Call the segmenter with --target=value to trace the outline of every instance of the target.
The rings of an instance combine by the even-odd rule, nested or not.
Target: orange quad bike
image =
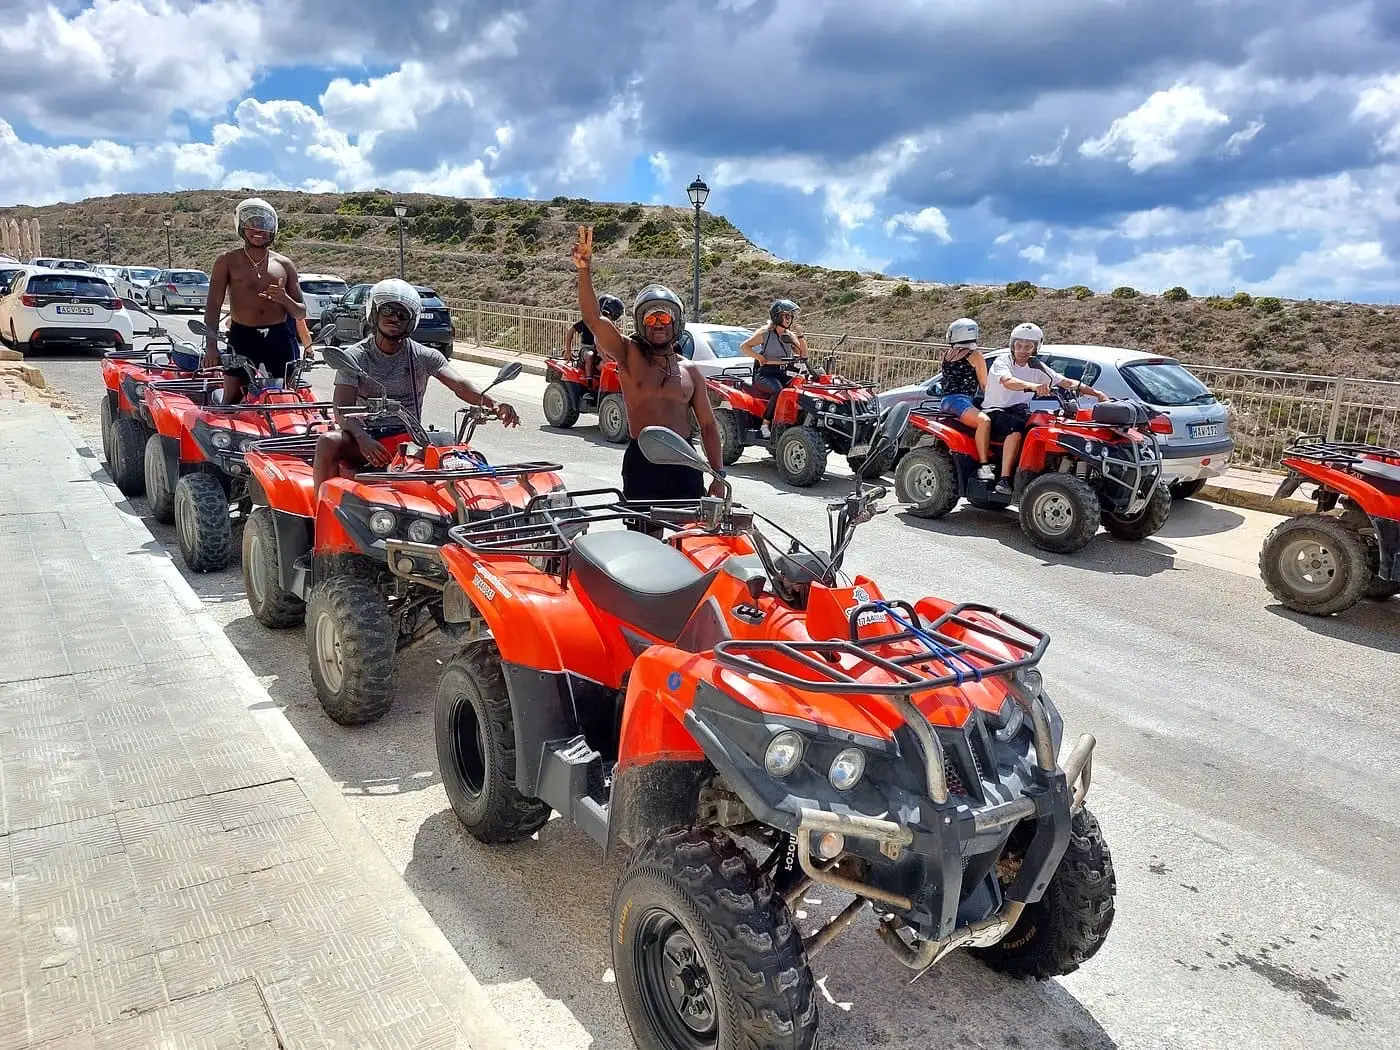
[[[119,490],[126,496],[142,496],[145,492],[144,449],[152,432],[143,415],[142,402],[146,385],[155,380],[221,375],[220,368],[202,370],[200,348],[191,343],[177,340],[165,329],[156,326],[140,334],[151,338],[144,347],[108,351],[103,356],[101,367],[104,390],[100,411],[104,459]]]
[[[1289,472],[1275,495],[1280,499],[1289,496],[1305,483],[1315,484],[1316,513],[1294,516],[1275,527],[1264,541],[1259,562],[1262,579],[1271,593],[1287,607],[1309,615],[1326,616],[1347,610],[1365,598],[1384,601],[1400,592],[1400,449],[1357,442],[1328,441],[1304,436],[1284,451],[1282,462]]]
[[[478,424],[488,417],[485,410],[474,406],[459,411],[456,433],[426,429],[395,400],[371,396],[365,405],[340,411],[360,415],[364,426],[393,453],[389,465],[327,480],[317,495],[312,490],[316,435],[268,439],[257,444],[247,455],[254,505],[243,536],[243,566],[248,602],[257,621],[273,629],[304,623],[311,674],[326,714],[341,725],[362,725],[379,719],[392,707],[397,654],[423,642],[444,626],[442,600],[447,573],[436,553],[450,525],[517,512],[535,497],[562,491],[561,464],[538,462],[493,466],[469,444]],[[328,362],[345,372],[358,370],[339,349],[324,350]],[[519,361],[502,367],[491,387],[515,377],[522,371]]]
[[[223,376],[202,372],[186,379],[158,380],[147,384],[141,411],[151,430],[144,452],[145,491],[155,520],[175,525],[177,542],[185,564],[194,572],[206,573],[225,569],[235,556],[234,525],[246,523],[253,501],[244,454],[261,438],[320,433],[332,424],[334,404],[317,401],[309,383],[301,377],[312,364],[306,357],[290,363],[285,380],[274,380],[245,357],[224,354],[224,366],[242,368],[250,378],[243,401],[232,405],[223,404]],[[203,335],[204,325],[195,320],[190,327]]]
[[[557,513],[541,502],[515,518],[456,526],[440,554],[450,573],[443,606],[470,639],[444,668],[434,717],[439,767],[453,812],[480,842],[503,843],[530,837],[556,810],[607,849],[629,855],[614,895],[610,938],[618,992],[636,1043],[644,1048],[742,1047],[811,1048],[816,1042],[817,1000],[808,960],[871,905],[883,940],[916,975],[962,946],[1003,972],[1043,979],[1072,971],[1100,949],[1114,917],[1115,874],[1103,835],[1085,803],[1095,741],[1086,734],[1058,761],[1064,725],[1035,668],[1049,645],[1045,634],[988,606],[928,597],[912,604],[885,598],[873,579],[842,576],[841,566],[855,528],[875,515],[883,489],[857,489],[832,507],[831,549],[814,551],[792,536],[766,539],[758,515],[725,497],[643,506],[575,492],[575,506]],[[812,883],[854,898],[820,928],[802,935],[792,906]],[[685,441],[660,428],[646,428],[639,440],[648,459],[709,469]],[[668,540],[607,526],[634,520],[675,530]],[[909,408],[896,405],[880,441],[892,440]]]
[[[847,379],[835,373],[835,351],[820,370],[804,362],[790,366],[791,382],[777,396],[770,438],[762,437],[761,426],[770,395],[753,384],[753,373],[747,366],[728,369],[708,378],[707,383],[720,436],[723,462],[732,466],[749,446],[762,445],[774,456],[779,477],[788,484],[808,488],[823,479],[829,450],[845,456],[853,472],[864,478],[877,478],[893,465],[897,449],[886,446],[877,456],[871,448],[888,410],[880,407],[875,387]]]
[[[616,362],[597,353],[598,366],[592,378],[585,377],[581,363],[561,356],[547,359],[545,364],[547,384],[543,396],[543,411],[548,425],[560,428],[572,428],[582,413],[597,413],[600,433],[608,442],[619,443],[627,441],[629,436],[626,408],[623,401]]]
[[[994,482],[979,480],[974,429],[940,409],[936,398],[917,405],[895,475],[896,495],[914,517],[930,519],[946,516],[964,498],[979,509],[998,510],[1017,504],[1022,531],[1039,549],[1070,554],[1088,545],[1101,525],[1120,540],[1141,541],[1159,532],[1173,509],[1169,487],[1163,480],[1158,434],[1170,434],[1170,419],[1135,401],[1109,401],[1081,408],[1072,392],[1051,388],[1060,405],[1055,411],[1033,410],[1029,414],[1010,495],[996,491]],[[993,441],[990,463],[1001,464],[1002,443]]]

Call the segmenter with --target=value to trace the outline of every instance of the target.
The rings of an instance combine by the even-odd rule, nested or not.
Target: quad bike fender
[[[1373,516],[1371,520],[1377,532],[1379,550],[1378,575],[1381,580],[1400,582],[1400,520]]]
[[[566,361],[562,359],[550,359],[545,362],[547,382],[555,380],[582,386],[583,381],[582,370],[576,365]]]
[[[975,438],[941,418],[917,414],[912,414],[910,420],[909,432],[912,438],[909,442],[909,447],[922,447],[939,445],[956,454],[976,456]]]
[[[1328,490],[1349,498],[1374,521],[1394,516],[1394,497],[1388,498],[1365,480],[1346,471],[1309,461],[1284,458],[1282,462],[1290,471],[1300,473],[1299,483],[1311,482],[1318,486],[1314,496],[1320,511],[1330,510],[1335,504],[1335,497],[1328,498]]]
[[[622,392],[619,373],[619,367],[616,361],[605,358],[601,369],[598,375],[598,386],[600,395]]]

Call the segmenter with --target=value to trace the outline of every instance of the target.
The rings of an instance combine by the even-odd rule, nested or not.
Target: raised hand
[[[577,269],[581,271],[589,269],[593,250],[593,227],[580,225],[578,229],[578,239],[572,250],[572,260]]]

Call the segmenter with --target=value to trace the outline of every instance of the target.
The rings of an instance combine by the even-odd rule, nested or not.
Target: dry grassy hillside
[[[1041,323],[1051,341],[1101,343],[1154,349],[1192,362],[1386,379],[1400,375],[1400,310],[1355,304],[1258,298],[1194,298],[1183,288],[1153,297],[1125,287],[1097,296],[1087,288],[1045,289],[1023,282],[993,288],[912,283],[881,275],[829,270],[780,260],[756,247],[722,216],[706,214],[703,227],[703,312],[708,321],[756,324],[764,319],[769,301],[783,295],[801,302],[810,331],[848,331],[891,339],[937,340],[954,316],[973,315],[983,323],[988,343],[1003,339],[1010,326],[1026,318]],[[470,200],[411,194],[399,198],[410,207],[407,247],[409,279],[434,285],[441,295],[545,306],[570,306],[574,300],[573,270],[567,254],[579,222],[595,225],[597,287],[627,297],[648,280],[661,280],[689,299],[692,219],[687,209],[597,203],[560,197],[548,202],[496,199]],[[173,217],[173,264],[208,269],[217,251],[233,243],[232,208],[251,191],[203,191],[171,194],[123,195],[45,207],[0,209],[0,218],[40,218],[44,250],[99,261],[105,259],[103,225],[109,222],[117,262],[165,264],[164,215]],[[304,271],[335,272],[353,283],[397,273],[397,227],[388,191],[351,194],[266,193],[283,218],[279,245]]]

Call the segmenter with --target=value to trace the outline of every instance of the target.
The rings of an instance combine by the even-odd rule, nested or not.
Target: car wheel
[[[1210,479],[1204,478],[1188,481],[1170,483],[1169,490],[1173,500],[1182,500],[1193,497],[1202,491]]]

